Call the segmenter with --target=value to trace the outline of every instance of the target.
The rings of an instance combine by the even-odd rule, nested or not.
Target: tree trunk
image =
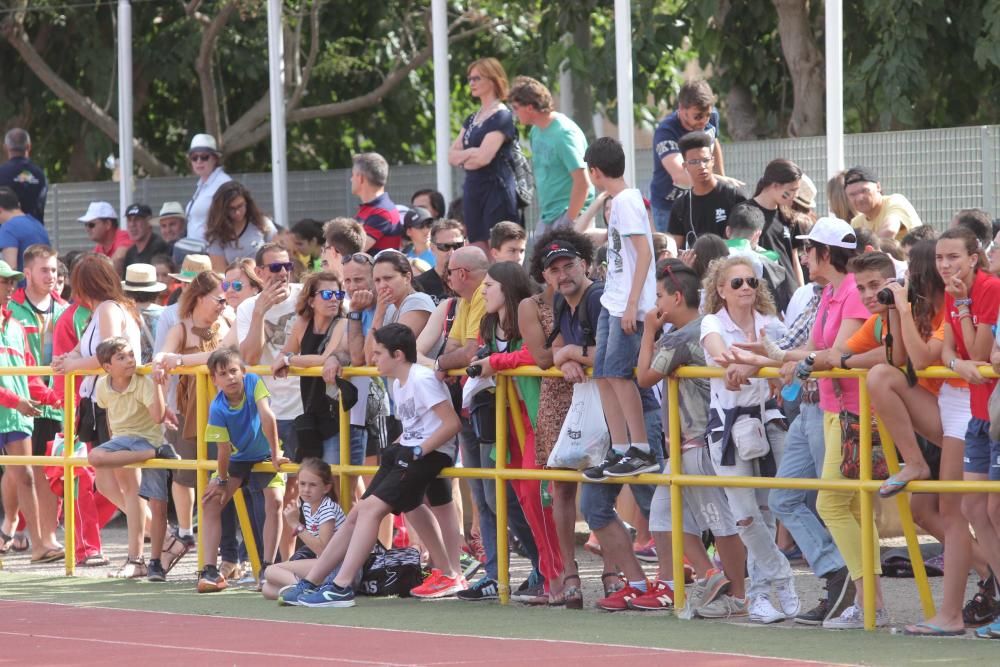
[[[751,93],[748,88],[740,84],[734,84],[727,93],[725,109],[728,134],[736,141],[749,141],[759,138],[756,108]]]
[[[809,21],[809,0],[772,0],[778,14],[778,28],[783,54],[792,79],[794,100],[792,114],[788,124],[788,136],[812,136],[824,134],[824,98],[825,94],[824,61]]]
[[[574,73],[572,77],[573,105],[571,112],[575,121],[583,131],[589,143],[595,140],[596,134],[593,121],[594,109],[593,89],[590,80],[586,77]],[[575,21],[573,28],[573,39],[576,46],[584,53],[589,53],[591,49],[591,35],[590,16],[580,16],[574,13]]]

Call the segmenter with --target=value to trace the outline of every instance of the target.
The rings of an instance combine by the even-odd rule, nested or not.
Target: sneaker
[[[820,600],[818,605],[806,612],[799,614],[795,619],[796,623],[806,625],[820,625],[827,620],[841,615],[847,607],[853,604],[856,592],[855,586],[846,567],[842,568],[824,577],[825,581],[826,598]]]
[[[612,593],[608,596],[597,601],[596,606],[601,609],[608,611],[621,611],[629,609],[629,601],[642,595],[646,594],[646,592],[635,588],[626,582],[625,586],[621,589]]]
[[[142,578],[148,575],[147,565],[143,559],[140,558],[135,560],[127,559],[125,562],[116,572],[107,574],[109,578],[125,579]]]
[[[485,563],[487,559],[485,551],[480,536],[477,534],[473,534],[462,547],[464,552],[480,561],[481,563]]]
[[[182,542],[186,546],[191,549],[196,547],[196,539],[193,533],[188,535],[181,535],[178,530],[175,534],[176,538]]]
[[[768,624],[784,621],[787,617],[775,607],[767,595],[761,594],[754,597],[749,607],[749,618],[753,622]]]
[[[533,570],[527,579],[523,581],[517,589],[511,593],[510,598],[512,601],[525,602],[529,602],[546,594],[544,588],[544,579],[539,572]]]
[[[731,583],[722,570],[713,568],[707,571],[706,576],[701,585],[701,597],[700,604],[703,605],[709,604],[728,592]]]
[[[460,556],[460,563],[462,570],[462,576],[469,580],[482,566],[482,563],[477,559],[463,552]]]
[[[199,576],[197,584],[197,593],[205,593],[218,592],[224,590],[228,585],[226,580],[221,574],[216,567],[211,565],[205,567]]]
[[[497,581],[485,575],[474,584],[465,590],[460,591],[455,595],[460,600],[473,602],[499,600],[499,585]]]
[[[304,578],[298,581],[295,585],[287,586],[279,590],[277,599],[280,606],[302,606],[299,600],[301,596],[312,593],[316,591],[316,586]]]
[[[326,607],[343,608],[355,606],[355,597],[353,589],[349,587],[343,588],[333,583],[330,583],[302,594],[297,599],[298,605],[313,608],[322,608]]]
[[[975,631],[974,634],[977,638],[988,639],[1000,639],[1000,622],[994,622],[994,623],[982,626]]]
[[[634,546],[633,550],[636,557],[640,561],[653,563],[658,561],[656,549],[654,542],[651,539],[650,542],[643,547]]]
[[[774,585],[774,591],[778,606],[783,615],[788,618],[794,618],[801,610],[801,603],[795,589],[794,581],[790,578]]]
[[[703,618],[722,618],[743,617],[748,616],[748,609],[746,600],[738,599],[727,594],[723,594],[712,601],[697,607],[695,610],[696,615]]]
[[[582,474],[589,481],[601,481],[607,478],[606,469],[619,463],[623,457],[617,452],[613,448],[609,448],[603,461],[598,465],[584,470]]]
[[[1000,613],[1000,606],[994,597],[996,582],[995,577],[991,576],[986,580],[981,580],[978,585],[979,589],[975,596],[966,603],[962,613],[964,622],[967,627],[977,627],[991,623]]]
[[[620,461],[604,469],[604,473],[605,477],[619,477],[632,476],[645,473],[659,472],[660,466],[652,452],[644,452],[634,447],[630,447]]]
[[[155,458],[163,459],[178,460],[182,458],[171,443],[165,443],[156,448],[155,453]]]
[[[654,611],[671,609],[673,607],[674,593],[670,586],[663,581],[657,580],[652,585],[648,591],[625,602],[629,608],[635,610]]]
[[[166,574],[159,559],[151,559],[147,566],[147,580],[151,582],[166,582]]]
[[[851,604],[841,615],[829,618],[823,622],[822,627],[826,629],[864,629],[864,617],[862,609],[855,604]],[[887,610],[883,609],[876,611],[876,616],[875,627],[886,627],[889,623],[889,618]]]
[[[424,581],[421,585],[414,588],[409,592],[412,597],[424,599],[437,599],[452,596],[469,587],[463,576],[459,575],[452,577],[443,574],[440,570],[434,569],[430,578]]]
[[[235,584],[241,587],[255,585],[257,581],[253,573],[253,569],[252,564],[248,561],[243,561],[240,566],[242,574]]]

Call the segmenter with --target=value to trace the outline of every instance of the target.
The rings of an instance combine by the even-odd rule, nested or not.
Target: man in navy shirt
[[[352,194],[358,196],[362,202],[355,217],[363,225],[366,235],[365,250],[373,254],[385,249],[400,249],[403,235],[403,228],[398,210],[385,191],[388,175],[388,164],[382,156],[376,153],[363,153],[354,156],[351,177]]]
[[[4,146],[8,161],[0,166],[0,186],[10,187],[17,195],[20,210],[44,224],[44,213],[47,191],[47,183],[43,170],[29,160],[31,149],[31,141],[28,132],[20,128],[11,128],[4,137]]]
[[[14,267],[20,272],[23,268],[23,255],[26,248],[34,244],[51,245],[46,231],[39,221],[21,210],[17,194],[12,188],[0,185],[0,253],[9,266]]]
[[[719,124],[719,113],[712,107],[715,99],[710,86],[704,80],[686,82],[680,89],[678,97],[678,108],[659,123],[654,132],[654,146],[653,173],[650,190],[654,224],[658,232],[667,233],[671,209],[675,200],[693,183],[683,167],[683,160],[678,143],[681,137],[692,131],[705,131],[713,140],[713,156],[715,173],[725,175],[721,144],[718,140]]]

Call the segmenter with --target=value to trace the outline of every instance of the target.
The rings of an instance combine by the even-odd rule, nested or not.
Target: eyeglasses
[[[97,222],[96,221],[93,221],[85,223],[86,228],[91,229],[95,228],[97,226]]]
[[[451,243],[434,243],[435,247],[441,252],[447,252],[454,251],[461,248],[465,246],[465,241],[464,240]]]
[[[214,157],[214,155],[210,153],[194,153],[189,156],[190,161],[197,162],[208,161]]]
[[[469,83],[474,83],[480,81],[483,77],[479,75],[470,75],[467,79]]]
[[[451,276],[452,272],[460,270],[469,270],[465,268],[467,267],[450,267],[446,270],[446,274],[449,278]]]
[[[348,257],[348,261],[351,262],[374,264],[374,260],[369,254],[362,252],[352,254]]]
[[[346,295],[346,292],[342,290],[319,290],[313,294],[317,294],[325,301],[329,301],[335,298],[339,301],[343,301]]]
[[[273,262],[266,265],[270,271],[270,272],[275,274],[279,273],[283,270],[289,273],[291,273],[295,265],[291,262]]]
[[[211,297],[216,303],[216,304],[220,305],[225,304],[227,300],[225,296],[220,295],[218,296]]]
[[[730,285],[733,290],[741,289],[745,282],[748,287],[752,289],[757,289],[759,282],[757,278],[753,277],[747,278],[737,277],[730,280]]]
[[[713,162],[713,158],[703,158],[701,159],[694,159],[686,160],[685,162],[688,166],[695,167],[708,166]]]
[[[241,292],[244,286],[243,281],[237,280],[232,281],[223,281],[221,284],[223,291],[227,291],[231,288],[236,292]]]

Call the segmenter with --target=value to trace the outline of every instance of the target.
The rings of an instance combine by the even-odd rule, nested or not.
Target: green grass
[[[0,599],[69,604],[85,607],[99,607],[340,625],[345,626],[424,631],[511,638],[548,639],[738,653],[834,662],[892,666],[907,665],[932,665],[996,664],[1000,641],[911,638],[885,632],[834,632],[783,625],[766,627],[705,621],[681,621],[670,615],[627,612],[614,615],[599,612],[539,609],[516,605],[476,604],[447,600],[433,602],[361,598],[355,608],[343,610],[316,610],[282,607],[249,591],[236,590],[214,595],[197,595],[190,584],[167,584],[0,573]]]

